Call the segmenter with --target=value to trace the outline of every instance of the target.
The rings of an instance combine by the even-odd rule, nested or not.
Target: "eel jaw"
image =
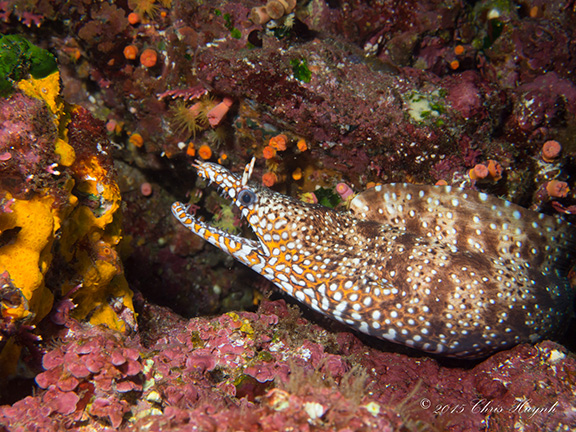
[[[249,239],[232,234],[197,219],[187,211],[186,205],[176,201],[171,208],[173,214],[183,225],[202,238],[223,251],[229,254],[249,267],[253,267],[263,263],[270,253],[260,239],[256,240]]]
[[[187,207],[179,202],[172,204],[172,213],[181,223],[193,232],[207,241],[235,258],[246,265],[258,271],[265,263],[270,254],[268,248],[256,233],[257,241],[231,234],[197,219],[187,211]],[[241,177],[230,172],[222,166],[208,162],[196,161],[193,165],[199,176],[216,185],[221,195],[230,200],[241,209],[242,216],[245,220],[249,210],[241,206],[237,200],[239,192],[246,187],[253,170],[255,159],[253,158],[245,168]],[[252,225],[247,221],[248,225],[254,231]]]

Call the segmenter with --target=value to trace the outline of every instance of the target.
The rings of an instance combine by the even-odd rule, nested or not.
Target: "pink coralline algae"
[[[447,93],[446,98],[457,112],[465,119],[469,119],[474,116],[487,117],[489,114],[484,105],[485,101],[482,94],[489,94],[492,90],[488,88],[487,84],[483,82],[481,78],[477,73],[470,71],[466,71],[461,74],[445,79],[444,84],[447,89]]]
[[[120,425],[123,414],[128,411],[128,403],[122,399],[127,392],[142,392],[142,363],[138,350],[124,346],[119,338],[109,331],[95,327],[91,329],[77,328],[69,331],[68,340],[45,354],[42,361],[44,371],[36,376],[36,382],[40,388],[45,390],[41,395],[42,401],[57,414],[70,416],[70,421],[79,420],[86,409],[93,418],[103,419],[116,428]],[[92,398],[94,401],[87,404]]]
[[[557,122],[562,121],[567,113],[573,117],[576,113],[576,85],[567,79],[560,77],[555,72],[550,72],[516,88],[512,96],[513,104],[513,113],[509,118],[506,125],[507,132],[515,137],[528,136],[538,137],[538,134],[542,134]]]
[[[40,100],[26,96],[20,92],[16,92],[7,98],[0,98],[0,122],[3,126],[0,130],[0,186],[14,195],[21,198],[29,196],[30,192],[49,184],[56,184],[56,177],[50,174],[47,168],[57,161],[54,156],[54,143],[57,133],[55,125],[51,122],[48,110]]]
[[[12,431],[27,426],[48,431],[76,430],[83,425],[125,431],[137,431],[144,427],[152,431],[201,430],[229,431],[328,430],[341,431],[398,430],[418,426],[434,429],[451,423],[451,431],[479,431],[496,422],[503,427],[522,424],[525,431],[576,427],[576,422],[571,414],[572,396],[570,381],[576,373],[576,360],[557,344],[544,342],[535,346],[521,345],[508,352],[498,353],[484,362],[465,368],[443,367],[434,359],[411,356],[368,347],[350,333],[332,333],[308,322],[282,301],[264,301],[257,312],[228,313],[211,319],[199,318],[183,321],[167,310],[151,305],[144,305],[144,316],[155,316],[156,320],[141,323],[148,328],[139,338],[130,338],[101,327],[74,326],[63,334],[58,344],[47,351],[42,360],[43,372],[35,377],[40,391],[13,404],[0,407],[0,423]],[[547,382],[547,386],[534,386],[534,381]]]

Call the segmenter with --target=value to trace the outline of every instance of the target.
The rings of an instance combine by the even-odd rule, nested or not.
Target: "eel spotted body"
[[[284,291],[312,308],[367,334],[432,353],[450,357],[482,357],[524,342],[533,343],[553,335],[562,329],[572,312],[573,294],[566,275],[576,237],[573,227],[557,218],[537,213],[485,194],[446,186],[426,186],[406,184],[392,184],[369,189],[352,200],[349,212],[341,212],[279,194],[249,180],[254,163],[254,159],[239,176],[216,164],[199,161],[194,165],[200,176],[219,186],[241,211],[258,239],[253,240],[230,234],[194,218],[182,203],[174,203],[171,210],[178,220],[192,231],[271,281]]]

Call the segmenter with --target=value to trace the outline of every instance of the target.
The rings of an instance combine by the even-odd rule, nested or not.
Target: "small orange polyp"
[[[483,179],[487,177],[489,173],[488,168],[483,164],[476,164],[469,172],[469,177],[473,180],[478,180]]]
[[[128,45],[124,48],[123,53],[125,58],[129,60],[135,60],[137,56],[138,52],[138,48],[134,45]]]
[[[501,179],[503,170],[501,165],[497,162],[493,160],[489,160],[488,162],[488,166],[487,166],[490,178],[494,181],[497,181]]]
[[[287,146],[288,139],[286,135],[282,134],[272,137],[269,141],[269,146],[270,146],[279,151],[283,151],[286,150]]]
[[[140,57],[140,61],[142,65],[148,68],[150,68],[156,65],[158,57],[156,51],[150,48],[146,48],[142,53]]]
[[[546,186],[546,190],[549,196],[553,198],[563,198],[567,196],[570,190],[569,186],[566,182],[555,180],[551,180]]]
[[[189,156],[195,156],[196,152],[193,142],[189,142],[188,146],[187,147],[186,154]]]
[[[542,151],[541,155],[543,160],[550,163],[559,157],[561,152],[562,148],[561,144],[557,141],[553,140],[549,140],[543,144]]]
[[[206,160],[210,159],[212,155],[212,151],[210,147],[207,145],[205,144],[201,146],[198,151],[198,155],[203,159]]]
[[[143,146],[144,141],[142,136],[138,133],[134,133],[130,136],[129,141],[130,143],[139,148]]]
[[[263,157],[266,159],[271,159],[276,156],[276,151],[272,146],[268,145],[269,146],[264,147],[263,152]]]

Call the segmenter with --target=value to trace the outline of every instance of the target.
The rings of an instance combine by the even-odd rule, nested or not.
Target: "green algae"
[[[0,38],[0,94],[5,94],[12,90],[12,83],[25,78],[29,75],[36,79],[44,78],[57,70],[57,63],[55,57],[49,52],[31,43],[26,39],[19,35],[2,35]]]

